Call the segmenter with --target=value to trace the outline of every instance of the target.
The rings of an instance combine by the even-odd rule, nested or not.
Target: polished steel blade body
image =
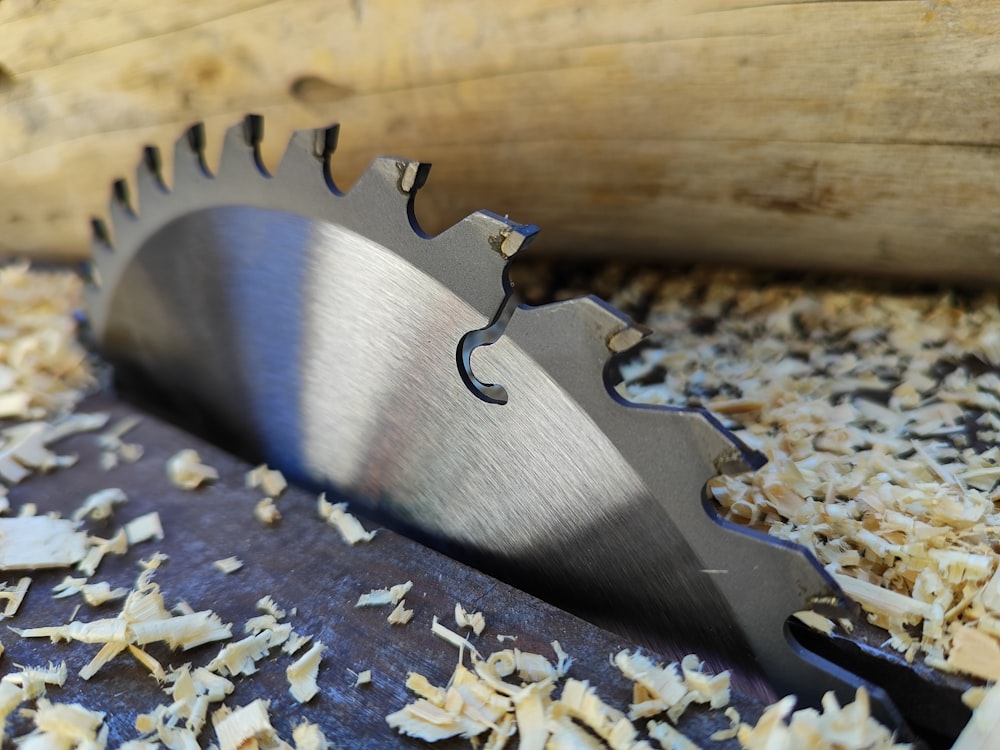
[[[507,257],[528,241],[535,230],[486,213],[475,214],[439,236],[425,237],[412,219],[412,198],[426,171],[414,162],[378,159],[348,194],[339,194],[328,177],[331,132],[295,136],[276,175],[266,175],[257,158],[258,122],[229,130],[218,177],[205,171],[196,131],[177,146],[173,191],[163,188],[152,151],[139,172],[138,211],[127,204],[121,190],[112,205],[114,243],[96,247],[90,318],[101,352],[125,372],[138,373],[161,392],[191,404],[243,448],[305,483],[336,489],[439,546],[579,612],[658,629],[678,642],[729,657],[749,651],[780,691],[793,690],[812,700],[833,687],[846,697],[857,681],[795,647],[784,624],[789,614],[840,592],[801,547],[767,541],[721,522],[704,499],[704,483],[723,468],[749,456],[702,411],[641,407],[622,402],[606,382],[611,353],[629,334],[625,317],[591,297],[537,308],[507,306]],[[471,361],[477,379],[503,385],[507,403],[490,403],[469,387],[461,342],[497,320],[493,345],[476,348]]]

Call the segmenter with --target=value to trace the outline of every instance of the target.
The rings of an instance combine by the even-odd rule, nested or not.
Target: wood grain
[[[250,109],[268,115],[267,160],[276,164],[288,130],[339,121],[344,125],[334,173],[347,186],[375,154],[391,153],[435,162],[435,173],[418,202],[418,215],[431,232],[483,206],[543,227],[538,249],[584,256],[637,254],[675,259],[864,271],[990,281],[1000,279],[1000,181],[996,176],[1000,138],[1000,7],[986,0],[755,3],[749,0],[637,0],[623,4],[538,0],[472,3],[455,0],[215,0],[208,2],[0,0],[0,250],[78,259],[87,251],[87,216],[102,209],[110,178],[130,171],[144,142],[168,145],[189,122],[204,118],[215,133]]]

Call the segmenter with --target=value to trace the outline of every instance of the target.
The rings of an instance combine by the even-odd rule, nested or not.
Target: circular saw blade
[[[706,482],[726,466],[758,461],[704,411],[643,407],[622,401],[607,380],[614,354],[642,337],[624,316],[593,297],[534,308],[516,305],[506,274],[508,258],[531,241],[536,229],[481,211],[434,238],[422,233],[413,216],[413,198],[427,175],[427,166],[401,159],[379,158],[346,194],[329,177],[336,129],[295,134],[275,175],[265,171],[259,157],[261,119],[253,117],[227,132],[219,174],[211,175],[204,164],[202,130],[196,127],[176,144],[173,190],[165,189],[156,152],[148,149],[137,176],[138,208],[121,187],[115,189],[111,207],[113,236],[98,222],[89,305],[92,336],[122,377],[149,385],[164,399],[197,412],[206,430],[307,485],[335,490],[426,542],[610,627],[655,633],[718,664],[743,663],[762,670],[779,691],[793,691],[813,703],[829,688],[850,699],[859,680],[796,646],[785,623],[794,611],[839,598],[839,591],[806,550],[722,522],[703,492]]]

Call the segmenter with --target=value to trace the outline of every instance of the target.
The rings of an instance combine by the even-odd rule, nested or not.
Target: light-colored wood
[[[1000,280],[1000,6],[990,0],[742,3],[736,0],[636,0],[632,2],[415,0],[90,0],[0,0],[0,246],[5,251],[81,258],[87,250],[87,216],[103,209],[110,179],[131,171],[144,142],[168,146],[189,122],[204,118],[214,133],[252,109],[267,115],[267,160],[276,164],[289,129],[339,121],[344,125],[334,173],[348,185],[374,154],[389,153],[435,162],[434,173],[418,201],[418,216],[432,232],[480,207],[542,226],[538,248],[608,256],[637,253],[696,260],[859,270],[985,280]]]

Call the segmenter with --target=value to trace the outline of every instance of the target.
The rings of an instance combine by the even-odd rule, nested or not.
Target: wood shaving
[[[725,715],[730,721],[730,728],[713,732],[709,738],[715,741],[723,741],[736,738],[738,734],[739,728],[742,724],[739,712],[734,707],[730,706],[725,709]]]
[[[33,419],[70,411],[96,382],[87,365],[86,353],[77,339],[73,311],[82,305],[82,285],[80,277],[70,272],[45,272],[31,269],[27,263],[0,267],[0,389],[8,416]]]
[[[953,745],[951,750],[986,750],[996,745],[997,739],[1000,735],[1000,687],[994,685],[988,688],[980,690],[971,718]]]
[[[121,612],[116,617],[100,619],[87,622],[73,621],[66,625],[13,630],[24,638],[49,638],[54,641],[69,640],[102,645],[100,650],[79,674],[85,680],[93,676],[108,662],[126,649],[159,679],[165,678],[164,670],[140,646],[161,641],[173,649],[182,648],[186,650],[207,643],[231,637],[231,626],[223,624],[214,612],[206,610],[187,615],[173,615],[166,609],[159,587],[151,578],[164,557],[155,556],[143,564],[143,570],[138,577],[135,586],[125,599]]]
[[[45,697],[37,699],[36,708],[30,713],[35,726],[34,731],[18,739],[21,747],[34,748],[104,748],[107,743],[108,728],[104,723],[104,712],[90,711],[79,704],[50,703]]]
[[[670,724],[666,722],[649,721],[647,724],[647,731],[650,739],[657,741],[664,750],[701,750],[699,746],[686,737]]]
[[[159,513],[154,511],[138,517],[127,523],[123,527],[127,543],[132,545],[151,540],[159,541],[165,537]]]
[[[84,578],[75,578],[67,576],[62,582],[53,588],[54,598],[62,598],[78,594],[82,595],[87,604],[94,606],[98,606],[107,602],[121,599],[128,595],[129,590],[121,587],[112,589],[107,582],[102,582],[91,584]]]
[[[300,703],[306,703],[316,695],[319,689],[316,680],[322,653],[326,646],[317,640],[308,651],[286,669],[286,674],[290,687],[290,694]]]
[[[278,522],[281,518],[281,514],[271,497],[265,497],[258,502],[254,508],[254,516],[261,522],[267,525],[272,525]]]
[[[166,469],[168,477],[173,485],[184,490],[194,490],[205,484],[218,480],[219,476],[217,470],[210,466],[203,464],[197,451],[190,449],[183,449],[167,460]]]
[[[355,604],[354,608],[397,605],[406,595],[411,589],[413,584],[411,580],[404,583],[394,585],[388,588],[376,589],[372,589],[369,593],[361,595]]]
[[[409,623],[414,614],[414,610],[405,608],[405,600],[401,600],[387,617],[387,622],[392,625],[405,625]]]
[[[247,472],[245,476],[245,484],[248,489],[261,489],[266,496],[272,499],[277,499],[287,487],[287,481],[280,471],[271,469],[264,463]]]
[[[829,635],[833,633],[836,624],[828,618],[816,612],[809,610],[804,610],[793,613],[793,617],[814,630]]]
[[[278,740],[277,733],[270,722],[268,711],[269,701],[258,699],[245,706],[237,708],[216,720],[213,716],[213,722],[220,750],[238,750],[253,747],[267,748],[276,745]]]
[[[907,743],[896,743],[892,733],[871,716],[867,690],[858,688],[854,702],[841,707],[831,691],[823,696],[821,710],[803,709],[791,713],[796,701],[795,696],[789,696],[768,707],[754,726],[744,724],[739,727],[737,737],[743,750],[770,750],[776,746],[794,750],[903,750],[912,747]]]
[[[372,680],[372,674],[371,670],[364,670],[356,674],[355,687],[359,687],[371,684]]]
[[[337,530],[344,542],[352,546],[360,542],[369,542],[375,537],[376,531],[366,531],[358,519],[346,511],[347,507],[346,503],[333,504],[326,500],[325,493],[321,493],[318,498],[318,512],[320,517]]]
[[[478,612],[470,613],[465,610],[460,603],[456,603],[455,608],[455,617],[456,623],[459,628],[471,628],[476,636],[481,635],[486,625],[485,618],[482,612]]]
[[[109,429],[97,436],[97,443],[101,450],[99,461],[102,468],[106,470],[112,469],[122,461],[126,463],[133,463],[141,458],[143,454],[143,448],[140,444],[123,442],[122,437],[141,423],[141,418],[137,416],[126,416]]]
[[[478,658],[480,654],[468,640],[457,633],[440,624],[438,619],[435,615],[432,620],[432,625],[431,630],[434,635],[458,649],[462,654],[466,649],[471,653]]]
[[[302,721],[293,728],[292,737],[295,750],[326,750],[330,747],[328,741],[318,726],[307,721]]]
[[[235,572],[243,567],[243,562],[234,556],[229,557],[217,560],[212,563],[213,568],[222,573],[227,575]]]
[[[597,722],[596,710],[606,717],[616,710],[602,703],[600,708],[593,704],[581,711],[569,680],[560,700],[552,700],[557,681],[563,678],[572,661],[557,642],[552,643],[556,656],[555,665],[542,655],[511,650],[494,653],[484,660],[458,635],[438,625],[437,635],[460,649],[460,659],[446,687],[435,686],[424,676],[414,672],[407,674],[406,687],[417,696],[416,700],[386,717],[387,723],[401,733],[431,742],[458,736],[478,740],[486,735],[481,747],[501,750],[514,735],[523,750],[557,747],[600,747],[604,745],[578,744],[586,737],[596,739],[572,719],[579,717]],[[623,714],[617,712],[624,724],[608,728],[601,724],[613,747],[637,750],[650,746],[636,739],[637,731]],[[461,656],[468,651],[472,655],[474,672],[465,667]],[[519,685],[504,679],[516,673],[521,680]]]
[[[27,516],[14,518],[0,518],[0,570],[32,570],[70,566],[81,561],[85,556],[88,545],[87,534],[77,531],[72,521],[44,516]]]
[[[622,674],[634,682],[633,701],[629,711],[629,718],[636,719],[651,716],[665,712],[674,724],[692,703],[706,704],[715,709],[724,708],[730,701],[730,675],[727,670],[713,675],[703,671],[703,664],[695,655],[688,655],[678,663],[672,663],[665,666],[656,664],[639,652],[623,650],[615,655],[613,662]]]
[[[93,520],[101,520],[109,518],[113,515],[114,506],[127,502],[127,495],[120,488],[108,488],[89,495],[84,501],[81,506],[73,512],[72,517],[73,521],[80,521],[87,517]]]
[[[99,537],[87,536],[87,542],[90,546],[82,560],[77,563],[76,569],[88,577],[94,574],[105,556],[109,554],[122,555],[128,550],[129,543],[127,530],[128,524],[110,539],[103,539]]]
[[[27,592],[32,580],[30,577],[21,577],[16,584],[12,586],[5,584],[0,584],[0,602],[4,602],[4,607],[0,615],[0,620],[7,619],[14,616],[17,612],[21,605]]]

